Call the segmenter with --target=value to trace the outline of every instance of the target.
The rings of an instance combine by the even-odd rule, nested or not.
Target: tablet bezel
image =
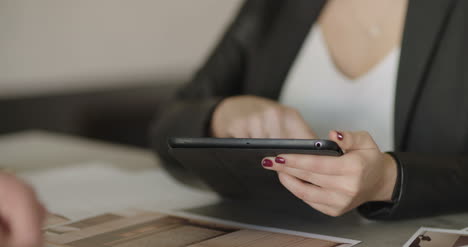
[[[300,149],[309,150],[324,151],[323,155],[341,156],[343,152],[337,143],[331,140],[319,139],[274,139],[252,138],[217,138],[201,137],[197,138],[189,137],[173,137],[168,139],[169,148],[224,148],[247,149],[272,149],[295,150]]]

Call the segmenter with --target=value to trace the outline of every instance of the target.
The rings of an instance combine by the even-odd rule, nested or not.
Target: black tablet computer
[[[305,154],[318,155],[339,156],[344,153],[335,142],[328,140],[282,139],[248,139],[226,138],[195,138],[176,137],[168,139],[169,153],[183,166],[199,177],[216,192],[225,197],[234,199],[275,200],[291,199],[295,197],[280,184],[276,172],[264,169],[261,165],[262,159],[267,156],[275,156],[281,154]]]

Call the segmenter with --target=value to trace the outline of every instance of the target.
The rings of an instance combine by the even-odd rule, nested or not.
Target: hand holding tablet
[[[223,196],[231,198],[258,199],[275,199],[282,198],[286,193],[288,198],[292,197],[279,182],[275,173],[267,172],[261,167],[261,162],[264,157],[286,153],[295,154],[308,154],[334,156],[340,156],[343,152],[335,142],[327,140],[276,139],[210,138],[172,138],[168,140],[170,154],[182,165],[198,176],[214,190]]]
[[[367,132],[344,132],[330,131],[329,136],[330,140],[335,141],[347,154],[337,157],[297,154],[282,154],[278,156],[266,157],[262,163],[265,168],[277,172],[282,185],[298,198],[299,198],[312,207],[328,215],[339,216],[367,202],[378,201],[391,202],[397,178],[397,168],[395,160],[389,154],[381,152],[371,137]]]
[[[273,200],[277,202],[287,202],[298,198],[310,206],[326,214],[334,216],[341,215],[368,201],[391,201],[395,186],[397,175],[396,163],[390,155],[381,152],[371,137],[367,132],[342,132],[330,131],[329,140],[273,139],[234,139],[212,138],[173,138],[169,140],[170,153],[184,166],[202,179],[215,191],[226,198],[261,200]],[[275,173],[267,172],[263,169],[275,171]]]

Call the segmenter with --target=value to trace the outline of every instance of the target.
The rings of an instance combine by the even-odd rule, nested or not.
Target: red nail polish
[[[276,157],[275,160],[276,163],[285,164],[286,162],[286,160],[282,157]]]
[[[343,139],[344,138],[342,133],[338,131],[336,131],[338,140],[342,141]]]
[[[269,159],[264,159],[262,162],[262,166],[267,167],[272,167],[273,165],[273,161]]]

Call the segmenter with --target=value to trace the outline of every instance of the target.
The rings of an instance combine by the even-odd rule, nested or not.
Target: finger
[[[248,128],[247,133],[248,131],[249,138],[267,138],[263,124],[263,120],[262,122],[260,118],[255,117],[248,120]]]
[[[278,173],[279,180],[285,188],[298,198],[308,203],[313,203],[326,205],[333,206],[332,201],[329,193],[325,190],[315,185],[308,183],[306,183],[294,177],[284,173]]]
[[[282,123],[288,135],[288,138],[299,139],[315,139],[316,135],[308,125],[301,115],[295,111],[294,111],[290,113],[289,114],[288,112],[289,116],[283,119]]]
[[[315,155],[299,154],[281,154],[271,160],[286,166],[318,174],[327,175],[339,176],[340,175],[345,175],[347,171],[346,165],[337,157]]]
[[[282,173],[284,173],[297,178],[301,180],[318,186],[323,188],[336,190],[341,188],[340,185],[342,178],[339,176],[333,176],[314,173],[300,169],[290,167],[286,166],[281,163],[281,157],[267,157],[263,160],[272,160],[272,166],[267,166],[263,165],[265,169],[272,170]]]
[[[276,139],[283,138],[287,138],[281,125],[281,120],[279,115],[277,111],[269,111],[265,113],[264,119],[264,123],[266,134],[268,138],[278,138]]]
[[[227,131],[227,136],[225,137],[232,138],[247,138],[249,137],[249,133],[247,131],[248,127],[247,129],[246,124],[242,123],[233,123],[229,128]]]
[[[40,246],[42,243],[42,234],[41,230],[42,226],[42,218],[38,202],[36,201],[34,192],[30,188],[24,187],[22,188],[16,188],[10,192],[12,192],[11,201],[10,200],[11,207],[6,214],[5,218],[9,227],[11,236],[9,242],[11,246]]]
[[[338,131],[334,130],[329,132],[329,139],[336,142],[340,146],[343,151],[348,152],[353,150],[366,149],[378,149],[377,145],[369,133],[365,131],[352,132],[344,131]]]

